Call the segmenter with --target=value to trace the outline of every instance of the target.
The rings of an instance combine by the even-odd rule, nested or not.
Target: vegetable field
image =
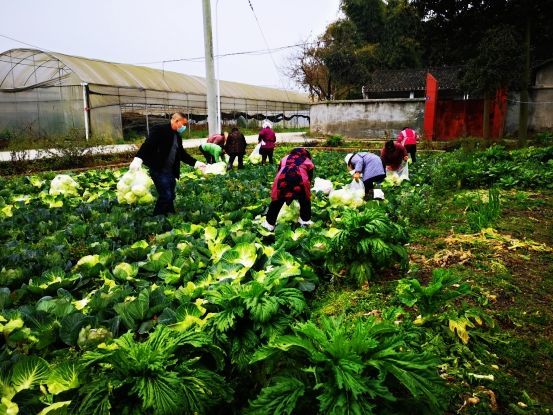
[[[284,212],[273,234],[260,227],[275,172],[275,166],[252,166],[220,176],[203,176],[184,165],[177,187],[176,214],[168,217],[151,217],[152,204],[119,204],[116,185],[126,170],[99,170],[72,174],[71,191],[51,195],[50,186],[56,172],[0,179],[0,414],[454,414],[544,414],[552,411],[553,356],[553,147],[509,151],[495,145],[483,151],[424,154],[410,168],[411,182],[383,185],[385,199],[353,207],[332,203],[323,193],[313,193],[313,227],[300,228],[293,212]],[[336,189],[350,182],[341,153],[312,150],[316,177],[331,179]],[[278,147],[277,158],[290,149]]]

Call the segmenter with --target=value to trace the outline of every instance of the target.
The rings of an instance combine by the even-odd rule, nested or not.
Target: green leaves
[[[69,361],[64,361],[53,368],[50,372],[46,382],[49,393],[56,395],[62,392],[79,387],[81,383],[80,381],[81,371],[82,370],[77,363]]]
[[[326,263],[327,269],[336,276],[342,276],[346,273],[361,285],[374,278],[377,270],[393,266],[398,263],[404,270],[407,266],[408,262],[407,252],[403,246],[408,241],[405,229],[389,219],[383,210],[375,207],[367,206],[364,211],[345,210],[339,225],[340,231],[331,241]]]
[[[11,379],[11,387],[17,392],[28,389],[31,389],[45,382],[48,377],[49,367],[47,362],[42,358],[34,356],[24,356],[18,361],[17,361],[12,370]]]
[[[312,320],[293,327],[294,334],[276,337],[265,347],[256,352],[251,362],[258,364],[264,361],[268,366],[281,362],[277,367],[286,373],[304,372],[312,375],[302,389],[316,394],[320,413],[353,413],[357,414],[372,413],[377,402],[394,402],[398,398],[392,391],[396,380],[408,390],[415,401],[436,411],[441,407],[439,396],[442,391],[442,383],[435,370],[438,361],[419,350],[412,350],[403,339],[403,335],[395,324],[384,321],[379,323],[373,318],[364,321],[358,320],[349,324],[343,320],[323,317],[318,327]],[[257,399],[250,405],[253,411],[262,403],[276,408],[286,402],[286,412],[294,412],[297,399],[289,385],[298,379],[286,382],[277,371],[271,383],[264,388]]]
[[[114,412],[121,412],[122,408],[130,409],[134,404],[127,404],[128,395],[138,400],[135,410],[145,411],[150,410],[157,414],[170,414],[204,412],[220,400],[229,398],[229,389],[222,377],[200,366],[201,354],[194,351],[200,347],[208,353],[213,347],[208,347],[211,339],[200,333],[178,333],[160,325],[143,342],[135,340],[130,332],[115,340],[113,345],[83,354],[83,361],[94,374],[88,385],[81,390],[80,406],[79,410],[88,413],[105,413],[112,408]]]
[[[427,286],[422,286],[418,280],[414,279],[403,279],[399,281],[396,291],[400,300],[405,304],[409,306],[417,305],[421,314],[424,317],[439,312],[454,299],[469,294],[471,290],[469,285],[465,283],[459,284],[461,278],[452,271],[445,269],[437,269],[432,271],[432,278]]]
[[[302,381],[294,377],[277,376],[273,378],[271,384],[263,389],[258,397],[250,403],[248,410],[245,413],[249,415],[263,415],[268,413],[279,414],[285,414],[289,415],[293,413],[298,401],[305,393],[305,386]]]

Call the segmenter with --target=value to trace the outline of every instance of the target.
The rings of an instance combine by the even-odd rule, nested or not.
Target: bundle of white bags
[[[144,169],[140,169],[136,170],[129,170],[122,176],[117,185],[117,199],[120,204],[146,204],[151,203],[156,200],[151,193],[151,187],[154,185],[152,180]]]

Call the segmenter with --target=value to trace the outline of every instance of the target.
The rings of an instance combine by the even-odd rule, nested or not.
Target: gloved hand
[[[142,165],[143,162],[141,158],[135,157],[131,163],[129,167],[129,170],[134,171],[138,171]]]
[[[194,165],[195,170],[196,169],[200,169],[206,166],[206,164],[200,161],[196,161]]]

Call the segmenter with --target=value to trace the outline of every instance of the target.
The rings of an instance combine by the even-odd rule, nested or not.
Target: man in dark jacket
[[[170,124],[156,126],[152,128],[147,138],[138,151],[130,166],[130,170],[139,170],[143,162],[149,169],[150,175],[155,185],[158,195],[153,214],[158,215],[166,215],[170,213],[175,213],[174,205],[176,182],[180,175],[180,161],[196,168],[203,168],[205,164],[191,157],[183,148],[181,135],[186,130],[187,120],[183,113],[174,113],[171,118]]]
[[[225,150],[229,157],[228,169],[231,170],[233,166],[234,161],[237,156],[238,159],[238,168],[241,169],[243,168],[243,157],[246,151],[246,141],[244,135],[240,132],[238,128],[233,127],[227,139],[225,146]]]

